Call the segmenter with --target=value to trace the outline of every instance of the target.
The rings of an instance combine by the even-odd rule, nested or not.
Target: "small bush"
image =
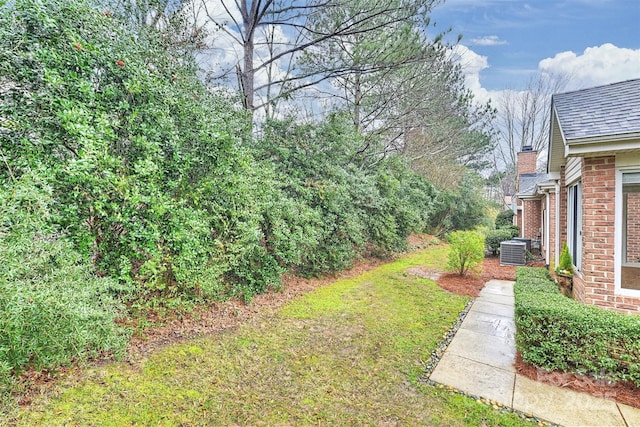
[[[510,240],[514,237],[512,229],[505,228],[500,229],[491,230],[485,238],[485,246],[491,250],[494,255],[498,253],[500,246],[501,242]]]
[[[448,259],[447,268],[458,273],[460,276],[464,276],[471,269],[475,268],[482,260],[484,256],[484,247],[482,235],[477,232],[471,231],[457,231],[450,234],[448,240],[451,245]]]
[[[514,238],[519,236],[520,232],[520,230],[518,226],[513,225],[509,225],[509,226],[502,227],[499,229],[505,230],[509,230],[511,233],[511,238]]]
[[[566,242],[564,242],[562,250],[559,259],[559,263],[556,269],[558,273],[566,274],[570,275],[573,274],[573,261]]]
[[[564,297],[545,269],[539,268],[518,268],[515,289],[516,344],[525,362],[547,370],[557,370],[608,378],[615,381],[621,380],[628,381],[640,386],[640,317],[622,314],[593,306],[588,306]]]

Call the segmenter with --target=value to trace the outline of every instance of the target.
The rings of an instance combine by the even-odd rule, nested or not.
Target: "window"
[[[622,289],[640,290],[640,173],[623,173],[622,178],[622,249],[621,281],[620,285]]]
[[[581,271],[582,241],[582,187],[580,182],[568,187],[567,220],[567,246],[572,257],[573,263],[577,270]]]

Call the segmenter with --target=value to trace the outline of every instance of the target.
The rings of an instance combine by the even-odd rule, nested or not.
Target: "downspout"
[[[545,194],[545,216],[544,220],[545,228],[543,231],[545,235],[544,236],[545,258],[545,264],[549,266],[550,260],[550,252],[549,248],[550,240],[550,222],[549,224],[550,214],[549,210],[550,208],[550,195],[548,191]]]
[[[521,213],[522,211],[521,220],[521,237],[524,238],[525,238],[526,234],[525,233],[525,223],[526,225],[525,218],[525,200],[523,199],[521,199],[521,207],[522,205]]]
[[[555,234],[555,241],[554,262],[554,266],[557,266],[559,261],[560,245],[560,194],[560,184],[557,180],[555,185],[556,197],[556,204],[555,211],[556,209]]]

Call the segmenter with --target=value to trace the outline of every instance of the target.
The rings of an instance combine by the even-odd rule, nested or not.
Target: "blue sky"
[[[640,0],[449,0],[434,9],[431,15],[439,31],[452,26],[451,39],[462,33],[463,38],[461,42],[468,74],[468,84],[472,90],[492,92],[506,89],[523,90],[529,78],[541,70],[558,73],[571,73],[574,77],[571,89],[591,86],[640,77]]]

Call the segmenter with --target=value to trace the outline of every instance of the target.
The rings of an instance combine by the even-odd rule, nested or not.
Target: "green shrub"
[[[615,381],[621,380],[628,381],[640,386],[640,317],[618,313],[593,306],[587,306],[563,296],[545,269],[521,268],[517,269],[517,277],[515,287],[516,344],[525,362],[547,370],[558,370],[609,378]]]
[[[49,227],[46,220],[50,217],[51,190],[41,181],[24,174],[18,182],[0,188],[0,295],[0,385],[10,386],[12,380],[28,367],[51,369],[78,360],[85,360],[103,353],[122,356],[129,338],[124,330],[115,324],[115,319],[122,315],[122,306],[112,295],[119,288],[116,282],[108,278],[99,278],[93,275],[91,267],[64,237],[60,232]]]
[[[572,258],[567,245],[565,241],[560,254],[559,262],[556,268],[556,271],[563,274],[572,275],[574,271],[573,262]]]
[[[460,184],[458,188],[454,190],[442,190],[437,192],[433,202],[433,206],[429,217],[428,232],[437,236],[442,236],[451,231],[456,230],[472,230],[485,223],[486,217],[486,208],[487,204],[482,195],[483,182],[476,172],[466,171],[463,175]]]
[[[448,240],[450,244],[450,251],[448,257],[447,269],[457,272],[460,276],[464,276],[469,270],[474,268],[481,263],[484,256],[484,247],[483,238],[480,233],[473,231],[455,231],[449,235]]]
[[[509,209],[508,209],[501,212],[496,216],[495,223],[495,229],[512,226],[513,224],[513,220],[514,214],[513,210]]]
[[[412,172],[406,163],[397,157],[381,161],[374,167],[361,168],[354,161],[363,144],[362,135],[354,131],[353,125],[342,115],[334,114],[326,121],[315,124],[300,124],[291,119],[279,121],[269,120],[265,126],[263,139],[252,149],[262,172],[270,177],[270,196],[263,199],[262,228],[267,253],[272,255],[281,266],[306,276],[312,276],[350,267],[357,257],[369,255],[384,256],[407,249],[408,234],[424,232],[427,227],[435,194],[433,187],[424,179]]]
[[[503,228],[489,231],[485,238],[485,246],[491,250],[493,254],[497,254],[500,248],[501,242],[510,240],[514,237],[511,229]]]
[[[511,233],[511,238],[514,238],[519,236],[520,232],[520,230],[518,226],[513,225],[509,225],[507,226],[502,227],[499,229],[505,230],[509,230]]]

